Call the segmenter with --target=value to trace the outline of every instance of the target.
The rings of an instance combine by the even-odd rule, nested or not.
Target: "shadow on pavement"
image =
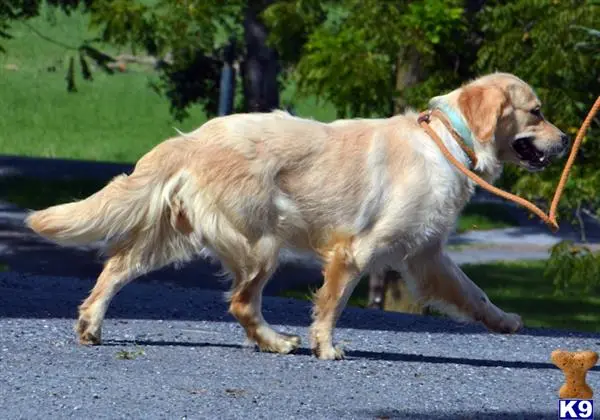
[[[381,361],[399,362],[464,365],[478,367],[496,367],[516,369],[551,369],[558,370],[558,368],[552,363],[480,359],[456,357],[429,356],[412,354],[385,352],[378,352],[346,349],[345,353],[346,359],[363,359]],[[236,349],[253,348],[257,351],[255,347],[251,347],[237,344],[203,342],[148,340],[109,340],[101,344],[104,346],[128,346],[133,345],[147,347],[160,346],[177,347],[191,347],[196,348],[211,347]],[[311,356],[312,352],[307,348],[301,347],[288,356],[300,355],[305,356]],[[595,366],[590,371],[600,371],[600,366]]]
[[[113,299],[107,313],[107,319],[130,320],[155,320],[236,322],[227,312],[227,303],[220,291],[181,287],[170,284],[147,284],[134,282],[126,287]],[[95,282],[89,279],[30,276],[11,272],[0,274],[0,318],[19,318],[40,319],[63,318],[76,320],[78,306],[87,295]],[[489,334],[482,325],[458,323],[444,317],[421,316],[352,307],[346,307],[338,323],[338,327],[358,329],[407,332],[425,332],[433,334]],[[265,296],[263,304],[263,312],[266,320],[275,325],[308,327],[311,322],[311,303],[307,301]],[[523,329],[518,335],[558,337],[588,337],[600,339],[600,334],[546,329]],[[291,275],[298,275],[303,271],[293,267],[287,267],[279,273],[285,278],[287,269]]]
[[[516,369],[559,369],[551,363],[533,362],[526,362],[499,360],[476,359],[433,356],[428,356],[409,354],[381,352],[361,351],[355,351],[347,350],[346,355],[350,358],[356,358],[383,361],[395,361],[421,363],[448,364],[452,364],[465,365],[479,367],[498,367]],[[600,371],[600,366],[595,366],[591,371]]]
[[[356,412],[357,418],[370,418],[378,420],[395,420],[399,419],[432,420],[444,420],[448,419],[459,420],[475,419],[480,420],[512,419],[529,420],[558,419],[558,413],[535,411],[520,412],[514,411],[472,411],[454,412],[442,411],[438,412],[432,411],[420,412],[391,409],[389,410],[367,410]]]
[[[16,176],[51,179],[70,178],[86,178],[103,179],[108,180],[122,173],[130,173],[134,166],[133,164],[69,159],[30,157],[9,155],[0,155],[0,176]]]

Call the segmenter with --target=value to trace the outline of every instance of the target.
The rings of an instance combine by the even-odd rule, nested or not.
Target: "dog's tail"
[[[167,207],[173,207],[174,201],[171,199],[183,174],[162,182],[150,174],[134,175],[123,175],[117,176],[101,190],[83,200],[51,207],[31,213],[26,220],[26,224],[39,235],[62,245],[81,245],[125,235],[133,231],[140,232],[150,230],[156,223],[160,223]]]

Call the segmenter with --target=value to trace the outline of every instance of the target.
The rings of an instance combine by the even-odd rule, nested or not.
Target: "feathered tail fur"
[[[119,175],[101,190],[83,200],[51,207],[31,213],[25,223],[40,236],[62,245],[82,245],[102,240],[108,240],[114,249],[127,248],[127,263],[138,268],[142,272],[172,263],[185,262],[206,253],[206,246],[216,253],[221,261],[229,267],[237,266],[244,267],[251,263],[249,245],[245,237],[229,222],[228,218],[206,199],[192,174],[186,170],[181,170],[170,176],[159,170],[135,172],[131,175]]]
[[[160,193],[161,188],[147,179],[121,175],[115,178],[101,190],[87,198],[79,201],[50,207],[44,210],[36,211],[30,214],[26,220],[26,224],[38,234],[48,239],[63,245],[81,245],[126,234],[134,230],[147,229],[149,224],[156,222],[157,216],[163,212],[168,203]]]

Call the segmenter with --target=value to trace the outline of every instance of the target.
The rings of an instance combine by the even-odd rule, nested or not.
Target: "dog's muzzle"
[[[546,168],[552,161],[556,157],[562,157],[567,150],[570,143],[568,136],[562,135],[558,146],[544,151],[537,148],[534,143],[535,138],[532,136],[526,136],[515,139],[512,144],[512,147],[520,160],[527,164],[527,166],[534,170],[540,170]]]

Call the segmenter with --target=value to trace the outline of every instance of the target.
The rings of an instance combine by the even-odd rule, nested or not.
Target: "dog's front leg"
[[[425,251],[407,260],[405,266],[405,278],[412,286],[416,294],[422,302],[437,308],[451,316],[459,318],[467,318],[474,321],[480,321],[491,331],[503,333],[514,333],[522,327],[522,322],[519,315],[505,312],[492,303],[484,292],[472,281],[466,275],[442,250],[440,245]]]

